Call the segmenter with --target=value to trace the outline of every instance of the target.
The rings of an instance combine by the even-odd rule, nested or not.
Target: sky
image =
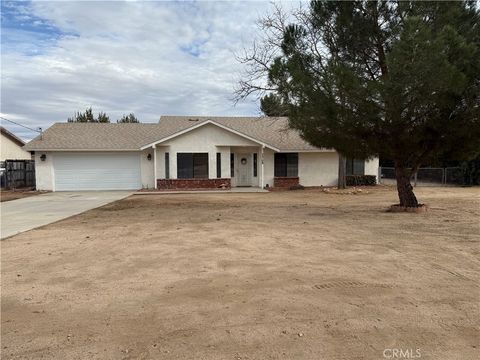
[[[195,2],[137,1],[7,1],[1,0],[1,116],[33,128],[47,128],[56,122],[63,122],[76,111],[82,111],[91,106],[95,113],[105,111],[113,122],[124,114],[133,112],[141,122],[158,122],[160,115],[209,115],[213,116],[260,115],[259,102],[253,98],[235,105],[231,99],[243,67],[235,58],[234,54],[251,45],[258,32],[256,20],[271,10],[272,5],[265,1],[199,1]],[[36,133],[1,120],[3,125],[25,140],[35,137]]]

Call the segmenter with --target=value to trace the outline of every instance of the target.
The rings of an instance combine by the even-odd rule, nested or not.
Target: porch
[[[189,152],[177,151],[169,147],[156,147],[154,153],[156,167],[154,172],[156,188],[160,190],[191,189],[220,189],[243,188],[256,188],[263,189],[265,176],[264,164],[265,150],[264,146],[225,146],[215,145],[214,149],[203,152]]]

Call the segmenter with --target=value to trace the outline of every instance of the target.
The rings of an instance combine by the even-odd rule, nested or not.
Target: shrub
[[[372,186],[376,185],[376,176],[374,175],[347,175],[346,178],[346,185],[349,186]]]

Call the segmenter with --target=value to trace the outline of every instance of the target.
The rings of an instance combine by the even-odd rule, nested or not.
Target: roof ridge
[[[177,118],[265,118],[269,116],[265,116],[261,115],[259,116],[248,115],[242,116],[219,116],[199,115],[161,115],[160,119],[164,117]]]

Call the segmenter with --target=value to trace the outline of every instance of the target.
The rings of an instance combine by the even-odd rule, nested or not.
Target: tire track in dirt
[[[393,288],[393,285],[388,284],[376,283],[368,283],[356,281],[334,281],[330,282],[326,282],[314,285],[314,288],[321,290],[323,289],[340,288],[365,288],[369,287],[378,288]]]

